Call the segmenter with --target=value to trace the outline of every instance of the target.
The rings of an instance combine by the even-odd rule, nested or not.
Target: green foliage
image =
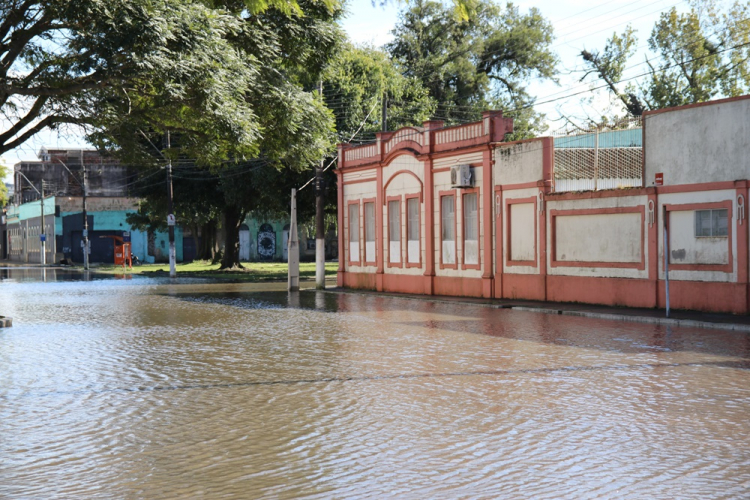
[[[471,15],[466,19],[456,20],[455,11],[438,2],[429,0],[417,0],[403,13],[393,33],[396,39],[385,47],[402,67],[406,76],[415,77],[427,88],[430,96],[438,102],[438,117],[452,123],[479,119],[483,110],[503,107],[511,110],[505,115],[516,118],[519,129],[531,133],[540,119],[530,109],[533,101],[526,91],[526,85],[531,78],[553,78],[557,59],[549,48],[553,38],[552,26],[534,7],[524,14],[510,2],[503,8],[489,0],[476,0],[471,2]]]
[[[271,6],[259,12],[247,9],[244,2],[211,2],[209,7],[197,2],[191,5],[208,16],[196,31],[185,34],[193,49],[167,74],[184,76],[168,79],[158,69],[172,64],[157,57],[156,74],[146,74],[136,100],[123,89],[105,89],[92,101],[100,105],[101,129],[96,138],[99,145],[118,151],[124,160],[150,168],[164,163],[163,155],[175,160],[174,188],[175,214],[182,223],[199,223],[221,220],[226,235],[223,268],[238,265],[237,243],[239,226],[249,211],[279,213],[288,211],[290,190],[308,180],[310,167],[334,148],[334,116],[312,90],[325,65],[338,48],[342,35],[335,22],[342,13],[337,3],[302,0],[290,11]],[[161,225],[166,213],[165,187],[158,186],[139,189],[143,201],[139,215],[131,217],[131,222],[148,227]],[[165,58],[176,50],[165,40]],[[173,136],[169,148],[164,140],[167,131]]]
[[[331,123],[324,109],[303,98],[299,74],[319,72],[341,36],[332,20],[341,13],[338,0],[75,0],[0,0],[0,107],[10,124],[0,135],[0,154],[21,144],[44,128],[57,128],[66,124],[85,125],[91,142],[135,156],[145,148],[138,149],[137,129],[159,136],[165,129],[182,134],[181,146],[183,153],[207,165],[228,158],[246,158],[264,154],[281,158],[278,148],[265,152],[263,137],[293,133],[311,125],[315,134],[330,133]],[[261,116],[256,109],[258,98],[267,96],[270,88],[278,91],[275,104],[283,103],[287,113],[277,111],[276,116]],[[309,157],[325,146],[316,135],[317,148],[298,147],[292,154],[310,151]]]
[[[6,164],[5,166],[4,160],[0,157],[0,208],[4,207],[9,202],[7,189],[4,182],[5,177],[10,173],[10,169]]]
[[[587,70],[582,80],[592,73],[605,82],[611,93],[621,101],[630,115],[640,115],[645,109],[657,109],[707,101],[715,97],[728,97],[742,95],[750,91],[750,4],[737,1],[724,12],[715,0],[691,1],[691,11],[679,14],[675,7],[662,14],[654,27],[648,40],[649,49],[658,55],[655,60],[647,60],[649,70],[647,76],[636,84],[622,85],[620,81],[629,60],[635,53],[637,40],[634,29],[628,27],[622,35],[614,34],[607,42],[603,51],[582,52],[582,56],[587,65]]]
[[[328,66],[323,74],[325,102],[335,117],[339,142],[348,141],[359,128],[365,122],[356,139],[372,138],[373,133],[383,130],[381,107],[385,94],[391,104],[388,111],[388,126],[391,131],[403,126],[418,125],[429,119],[435,110],[435,102],[427,95],[427,91],[416,78],[403,76],[385,52],[375,48],[366,46],[358,47],[347,43]]]

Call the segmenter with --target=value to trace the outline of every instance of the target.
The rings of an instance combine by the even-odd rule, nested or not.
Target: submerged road
[[[285,285],[226,284],[197,279],[82,279],[78,274],[46,271],[18,269],[0,280],[0,315],[13,317],[13,328],[0,329],[0,498],[571,498],[748,498],[750,487],[750,333],[654,325],[368,295],[284,291]]]

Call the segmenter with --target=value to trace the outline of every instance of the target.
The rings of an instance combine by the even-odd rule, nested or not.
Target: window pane
[[[365,209],[365,238],[367,242],[375,241],[375,214],[374,203],[365,203],[364,207]]]
[[[419,217],[419,200],[416,198],[411,198],[407,200],[408,223],[408,241],[418,241],[420,236]]]
[[[442,241],[455,241],[454,228],[455,224],[454,201],[454,196],[444,196],[441,198],[442,210]]]
[[[695,235],[698,237],[711,236],[711,210],[699,210],[695,212]]]
[[[400,223],[400,201],[391,201],[388,203],[389,221],[389,238],[391,242],[395,242],[400,241],[401,226]]]
[[[349,236],[350,234],[349,242],[359,242],[359,204],[353,204],[349,206]]]
[[[728,214],[726,209],[720,209],[716,210],[712,210],[712,236],[728,236]]]
[[[695,211],[695,237],[724,237],[728,236],[728,209],[714,209],[712,210],[699,210]]]
[[[477,198],[476,193],[464,195],[464,232],[465,240],[470,241],[478,241],[477,211]]]

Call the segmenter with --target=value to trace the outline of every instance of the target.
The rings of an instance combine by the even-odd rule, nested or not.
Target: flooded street
[[[231,284],[184,278],[175,283],[165,278],[103,279],[88,281],[50,270],[45,283],[39,281],[40,271],[17,269],[0,281],[0,315],[13,317],[13,328],[0,329],[0,498],[570,498],[729,499],[750,498],[750,333],[663,326],[366,295],[311,292],[287,293],[284,284]]]

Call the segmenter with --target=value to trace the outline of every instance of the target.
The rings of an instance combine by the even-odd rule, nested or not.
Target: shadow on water
[[[553,315],[507,309],[497,309],[459,303],[452,304],[368,295],[324,293],[311,290],[298,292],[271,291],[267,292],[163,293],[181,301],[206,304],[215,304],[246,309],[271,309],[290,308],[332,313],[358,313],[367,314],[392,313],[400,316],[394,323],[411,328],[431,331],[438,335],[446,332],[479,335],[569,347],[586,348],[623,353],[693,352],[740,357],[743,361],[731,362],[731,368],[750,368],[750,334],[742,332],[669,326],[591,318]]]
[[[108,275],[65,268],[19,267],[0,267],[0,283],[67,282],[85,281],[98,282],[128,281],[132,286],[147,285],[181,285],[155,294],[178,300],[199,304],[213,304],[244,309],[277,309],[288,308],[333,313],[377,314],[386,313],[397,315],[395,323],[411,328],[430,331],[439,334],[446,332],[473,334],[553,345],[603,350],[623,353],[666,352],[687,351],[739,357],[750,361],[750,334],[742,332],[666,326],[640,323],[557,315],[489,308],[459,302],[450,303],[351,293],[340,294],[304,290],[300,292],[274,291],[225,291],[222,281],[200,278],[180,278],[178,282],[165,277],[155,278],[129,274]],[[189,285],[213,285],[196,289]]]
[[[572,347],[598,349],[622,353],[667,352],[685,351],[742,357],[750,362],[750,335],[746,332],[679,327],[603,319],[553,315],[533,312],[489,309],[476,311],[473,318],[454,320],[429,319],[424,321],[401,321],[402,325],[440,331],[467,333],[477,333],[488,336]]]
[[[332,313],[341,312],[341,305],[338,295],[323,292],[309,291],[294,292],[276,291],[250,292],[209,292],[203,291],[199,293],[191,292],[178,292],[170,291],[159,295],[175,298],[181,301],[202,304],[215,304],[246,309],[273,309],[288,308],[310,310]]]

